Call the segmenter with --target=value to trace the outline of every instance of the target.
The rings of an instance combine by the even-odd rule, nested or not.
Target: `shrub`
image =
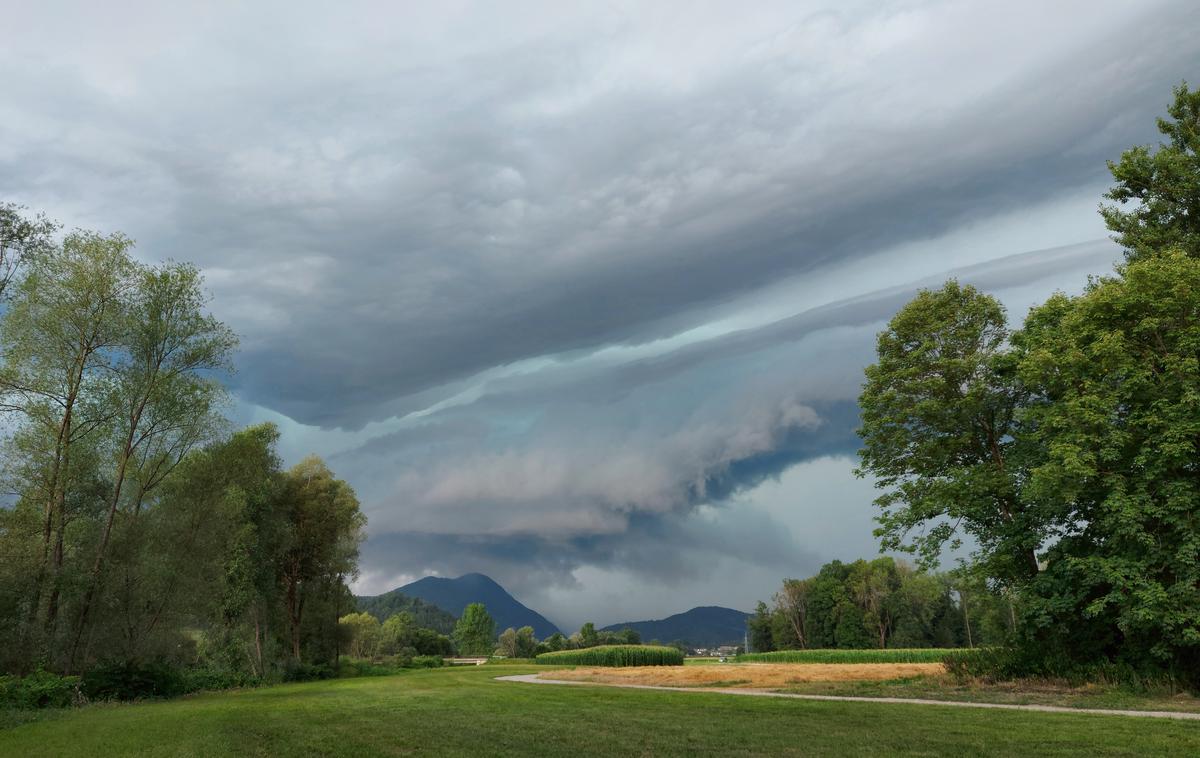
[[[576,650],[566,650],[539,654],[534,661],[539,664],[558,665],[608,666],[648,666],[683,665],[683,653],[678,649],[673,647],[646,645],[609,645]]]
[[[24,677],[10,676],[0,676],[0,706],[20,709],[53,708],[69,707],[78,699],[79,677],[58,675],[40,670]]]
[[[187,691],[187,683],[182,671],[164,663],[109,662],[97,665],[83,674],[80,683],[80,690],[89,700],[131,700],[170,697],[183,694]]]
[[[333,677],[334,671],[326,664],[311,664],[289,661],[283,671],[282,678],[284,682],[299,682],[328,679]]]
[[[930,663],[944,662],[949,652],[943,648],[895,648],[893,649],[820,649],[788,650],[763,653],[750,653],[740,654],[735,658],[739,662],[790,663]],[[978,654],[979,649],[957,651],[954,655],[971,656]]]
[[[443,666],[444,662],[442,656],[432,655],[416,655],[411,660],[411,665],[416,668],[438,668]]]
[[[255,686],[261,683],[258,677],[241,672],[214,668],[196,668],[183,670],[184,692],[188,693],[208,690],[212,691]]]

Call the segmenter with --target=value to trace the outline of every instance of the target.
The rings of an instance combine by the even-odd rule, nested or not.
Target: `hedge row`
[[[560,665],[609,666],[617,667],[628,666],[646,666],[683,665],[683,653],[674,647],[643,645],[609,645],[573,650],[566,650],[539,654],[535,660],[537,664]]]
[[[818,649],[790,650],[761,653],[747,653],[736,656],[736,662],[791,663],[937,663],[944,662],[948,656],[970,655],[976,651],[940,648],[897,648],[893,649]]]

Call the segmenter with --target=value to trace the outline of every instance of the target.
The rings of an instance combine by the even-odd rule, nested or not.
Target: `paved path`
[[[544,679],[537,674],[525,674],[496,677],[498,681],[516,682],[538,684],[610,687],[692,693],[715,693],[750,696],[785,698],[807,700],[873,703],[893,703],[1046,712],[1058,713],[1109,715],[1190,720],[1200,720],[1200,713],[1188,712],[1101,709],[1089,709],[1029,704],[1008,704],[907,698],[812,695],[776,692],[758,689],[720,688],[683,688],[654,685],[620,684]]]

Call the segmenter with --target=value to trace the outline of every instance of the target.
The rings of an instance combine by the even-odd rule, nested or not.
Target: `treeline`
[[[965,572],[938,573],[919,571],[888,556],[870,561],[860,560],[849,563],[834,561],[824,565],[816,575],[805,579],[786,579],[770,604],[759,601],[755,614],[747,621],[750,653],[792,649],[964,647],[1000,644],[1010,637],[1016,615],[1012,598],[994,594],[978,579]]]
[[[1012,327],[999,301],[957,281],[919,295],[899,312],[878,337],[877,362],[867,369],[861,405],[861,474],[873,477],[882,490],[880,528],[884,549],[913,551],[928,566],[946,545],[967,536],[976,547],[973,567],[994,594],[1016,596],[1013,644],[1003,656],[985,656],[992,674],[1115,677],[1134,679],[1170,677],[1200,688],[1200,348],[1200,94],[1183,84],[1159,126],[1164,140],[1156,147],[1134,147],[1109,167],[1116,182],[1101,213],[1127,258],[1110,276],[1091,279],[1079,296],[1056,294]]]
[[[3,412],[4,482],[9,502],[0,511],[0,670],[21,674],[40,669],[67,674],[97,670],[134,672],[139,666],[201,668],[239,680],[294,675],[306,667],[335,664],[340,641],[337,619],[355,604],[345,582],[355,574],[364,518],[352,489],[314,457],[285,472],[275,451],[278,432],[267,424],[232,433],[222,414],[228,399],[221,379],[230,369],[237,341],[232,332],[209,313],[200,273],[188,263],[142,264],[131,256],[132,241],[121,235],[78,231],[59,237],[57,225],[10,205],[0,205],[0,408]]]

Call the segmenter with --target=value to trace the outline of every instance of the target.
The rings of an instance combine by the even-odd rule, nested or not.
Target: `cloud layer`
[[[1003,295],[1015,314],[1056,287],[1075,289],[1117,257],[1093,211],[1105,181],[1105,160],[1154,137],[1153,119],[1200,58],[1200,8],[1188,2],[959,3],[899,0],[887,3],[457,4],[398,9],[388,4],[25,4],[5,14],[14,30],[0,50],[0,194],[78,224],[129,232],[145,257],[193,259],[205,268],[216,311],[244,336],[236,387],[242,418],[279,421],[289,457],[316,448],[356,485],[371,519],[365,579],[374,591],[398,576],[483,570],[572,614],[582,612],[554,588],[585,587],[611,615],[624,609],[609,583],[645,582],[638,609],[710,591],[745,608],[769,591],[762,577],[802,572],[863,543],[831,543],[819,514],[869,513],[862,491],[847,486],[819,511],[797,490],[791,509],[763,494],[796,471],[850,471],[858,382],[877,328],[916,288],[953,273]]]

